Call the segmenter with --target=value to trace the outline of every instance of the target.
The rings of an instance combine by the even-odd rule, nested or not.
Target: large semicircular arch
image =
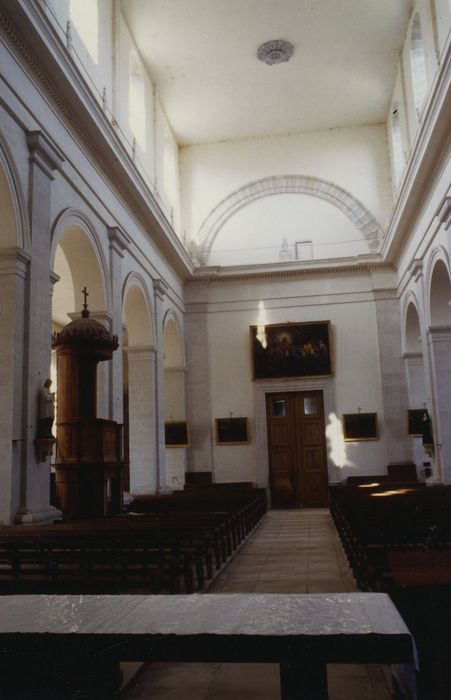
[[[346,190],[333,183],[316,177],[297,175],[286,175],[284,176],[271,176],[249,183],[235,191],[220,202],[207,216],[200,227],[197,238],[200,257],[206,260],[212,248],[214,242],[221,229],[229,218],[240,209],[257,200],[268,196],[280,194],[305,194],[318,197],[334,205],[346,215],[362,234],[368,244],[370,251],[374,252],[379,246],[382,236],[382,229],[377,220],[363,204]]]

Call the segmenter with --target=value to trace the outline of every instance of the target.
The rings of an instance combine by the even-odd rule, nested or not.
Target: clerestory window
[[[410,61],[412,81],[415,110],[419,116],[426,97],[427,89],[427,84],[426,63],[423,38],[419,13],[417,12],[414,17],[412,25],[410,48]]]
[[[145,96],[145,89],[143,75],[140,61],[136,52],[132,50],[129,57],[129,76],[128,115],[129,127],[137,143],[144,152],[146,148],[146,119]]]

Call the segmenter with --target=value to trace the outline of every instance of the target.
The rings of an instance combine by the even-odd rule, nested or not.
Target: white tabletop
[[[388,596],[381,593],[340,593],[336,594],[253,594],[133,595],[26,595],[0,596],[0,634],[20,633],[37,634],[79,634],[100,635],[105,634],[160,635],[255,635],[279,637],[294,635],[409,635],[408,629]]]

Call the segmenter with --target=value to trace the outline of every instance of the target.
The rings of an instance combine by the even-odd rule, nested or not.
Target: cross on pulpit
[[[229,417],[232,418],[234,414],[232,413],[234,412],[229,412]]]
[[[87,304],[87,298],[89,295],[88,291],[86,286],[82,289],[82,293],[84,297],[83,309],[84,307],[85,311],[88,307]]]

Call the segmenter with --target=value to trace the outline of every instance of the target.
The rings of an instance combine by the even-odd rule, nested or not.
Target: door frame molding
[[[254,382],[255,430],[257,469],[257,483],[259,487],[267,489],[270,497],[269,480],[269,465],[266,404],[266,395],[273,393],[282,393],[310,391],[323,391],[325,429],[327,427],[329,416],[334,410],[335,404],[335,384],[333,378],[313,378],[298,380],[275,380]],[[328,481],[330,483],[335,470],[335,464],[330,460],[328,442],[326,438],[326,450]]]

